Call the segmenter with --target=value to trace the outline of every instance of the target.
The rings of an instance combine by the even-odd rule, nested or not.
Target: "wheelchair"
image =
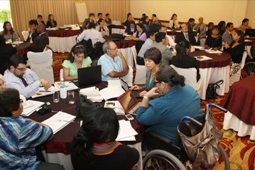
[[[200,157],[202,161],[198,163],[195,159],[195,161],[190,159],[190,154],[185,148],[182,141],[181,146],[177,146],[168,139],[157,134],[151,133],[152,136],[167,144],[172,149],[170,150],[155,149],[148,152],[143,159],[143,170],[173,170],[202,169],[211,169],[212,167],[204,157],[208,157],[206,154]],[[207,125],[205,125],[208,120],[206,115],[211,116],[211,111],[210,107],[215,107],[223,112],[227,112],[227,110],[215,104],[207,104],[206,109],[206,113],[201,116],[197,118],[192,118],[185,116],[178,126],[179,139],[182,134],[180,133],[180,129],[184,127],[186,129],[190,129],[189,126],[192,125],[195,130],[203,131]],[[215,155],[217,155],[216,161],[224,161],[225,166],[225,170],[229,170],[230,168],[229,161],[228,157],[226,153],[220,143],[216,144],[217,148],[215,150]],[[203,142],[209,139],[207,137],[200,142],[198,142],[198,148],[207,147],[204,145],[200,145],[199,143],[205,143]],[[186,163],[189,162],[193,164],[192,168],[185,166]],[[189,132],[191,136],[197,135],[199,132],[194,134],[191,129]],[[213,129],[217,128],[214,124]],[[173,150],[176,152],[170,152]]]

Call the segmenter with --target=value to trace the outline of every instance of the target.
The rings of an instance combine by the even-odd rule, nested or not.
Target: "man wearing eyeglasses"
[[[129,69],[126,61],[124,57],[120,51],[118,50],[116,44],[112,41],[108,41],[110,42],[105,42],[103,46],[103,50],[105,54],[101,56],[99,60],[98,61],[98,65],[101,65],[102,69],[102,80],[104,81],[111,80],[115,80],[125,76],[126,75],[127,75]]]
[[[6,87],[13,88],[17,89],[20,93],[22,95],[28,98],[35,94],[38,90],[41,84],[45,89],[46,90],[48,90],[51,86],[49,82],[43,79],[39,79],[35,72],[34,72],[28,68],[27,68],[26,64],[27,64],[25,60],[21,57],[15,55],[10,58],[10,64],[7,70],[5,71],[4,76]]]

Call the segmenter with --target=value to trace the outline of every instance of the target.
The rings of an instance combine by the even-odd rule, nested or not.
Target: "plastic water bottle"
[[[61,80],[60,87],[60,98],[62,99],[66,99],[67,97],[67,90],[65,86],[64,80]]]

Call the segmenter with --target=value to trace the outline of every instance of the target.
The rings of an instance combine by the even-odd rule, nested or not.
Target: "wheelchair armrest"
[[[170,145],[177,150],[181,150],[181,148],[173,143],[172,141],[165,137],[157,133],[153,132],[148,132],[150,135],[164,142],[165,143]]]

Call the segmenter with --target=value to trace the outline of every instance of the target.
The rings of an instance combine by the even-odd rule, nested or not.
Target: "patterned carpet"
[[[232,130],[225,130],[224,133],[221,143],[229,158],[230,164],[230,169],[233,170],[254,170],[255,162],[254,164],[255,152],[255,141],[251,141],[249,140],[249,136],[245,137],[238,137],[236,133]],[[212,109],[213,116],[216,124],[218,128],[222,129],[224,116],[224,113],[216,109]],[[213,103],[220,104],[221,102],[224,98],[224,96],[222,97],[218,96],[215,100],[211,100],[203,101],[201,103],[202,108],[205,109],[206,104],[209,103]],[[217,163],[213,169],[216,170],[223,170],[224,168],[224,163]]]

